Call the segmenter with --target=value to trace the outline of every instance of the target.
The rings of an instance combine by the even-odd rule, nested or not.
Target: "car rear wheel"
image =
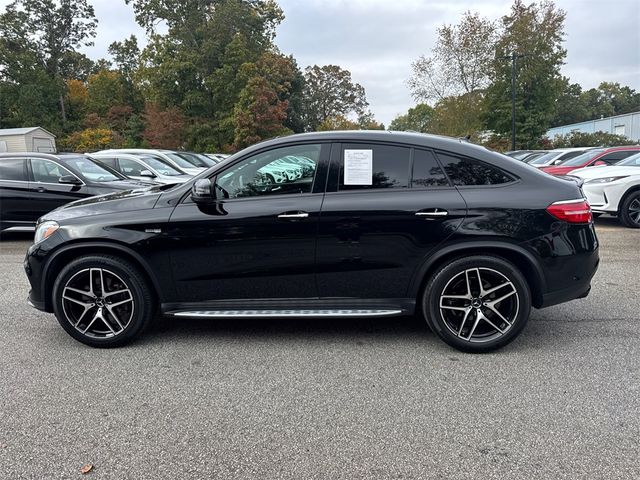
[[[441,267],[427,283],[423,296],[423,310],[427,322],[432,331],[448,344],[461,351],[480,353],[500,348],[514,340],[525,327],[530,314],[531,304],[531,294],[527,283],[521,272],[511,263],[501,258],[489,256],[468,256],[456,260]]]
[[[152,294],[145,278],[135,266],[121,258],[105,255],[81,257],[67,265],[59,274],[54,284],[53,294],[55,315],[61,325],[72,337],[81,342],[94,347],[114,347],[124,345],[139,335],[153,317],[155,308]]]
[[[619,214],[619,218],[622,224],[631,228],[640,228],[640,190],[627,196],[622,203]]]

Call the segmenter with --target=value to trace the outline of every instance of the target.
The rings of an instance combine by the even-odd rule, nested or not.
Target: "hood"
[[[623,176],[640,175],[640,167],[636,166],[595,166],[593,167],[588,167],[572,171],[571,175],[577,176],[581,178],[588,179],[601,178],[617,176]]]
[[[64,205],[54,210],[43,216],[43,219],[49,220],[62,221],[73,218],[82,217],[112,213],[121,213],[131,211],[136,211],[153,208],[161,194],[164,186],[157,186],[142,189],[113,192],[108,194],[91,197],[75,201]]]

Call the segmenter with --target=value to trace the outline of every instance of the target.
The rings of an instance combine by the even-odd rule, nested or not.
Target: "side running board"
[[[280,310],[272,309],[267,310],[210,310],[188,311],[170,311],[165,313],[165,315],[176,317],[182,317],[231,318],[290,317],[320,317],[329,318],[352,317],[372,317],[393,316],[402,315],[403,311],[399,309],[284,309]]]

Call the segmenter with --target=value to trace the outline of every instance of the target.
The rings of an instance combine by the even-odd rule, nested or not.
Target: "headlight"
[[[54,221],[46,221],[41,223],[37,226],[35,234],[34,243],[35,244],[39,243],[47,238],[55,232],[59,228],[59,224]]]
[[[622,179],[627,178],[627,176],[618,176],[614,177],[608,177],[589,180],[584,183],[591,184],[608,183]]]

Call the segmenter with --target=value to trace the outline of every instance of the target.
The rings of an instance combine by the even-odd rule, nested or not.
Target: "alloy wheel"
[[[628,210],[628,214],[631,221],[636,224],[640,224],[640,198],[635,198],[629,205]]]
[[[67,281],[62,293],[62,306],[67,321],[78,331],[84,335],[94,338],[107,338],[116,336],[124,332],[134,316],[135,303],[131,289],[127,285],[120,277],[111,271],[103,268],[86,268],[78,272]]]
[[[492,341],[506,334],[512,327],[518,315],[520,302],[517,290],[513,283],[503,274],[496,270],[484,267],[467,269],[457,274],[447,283],[440,296],[439,307],[441,317],[448,329],[456,336],[462,340],[469,342],[480,343]]]

